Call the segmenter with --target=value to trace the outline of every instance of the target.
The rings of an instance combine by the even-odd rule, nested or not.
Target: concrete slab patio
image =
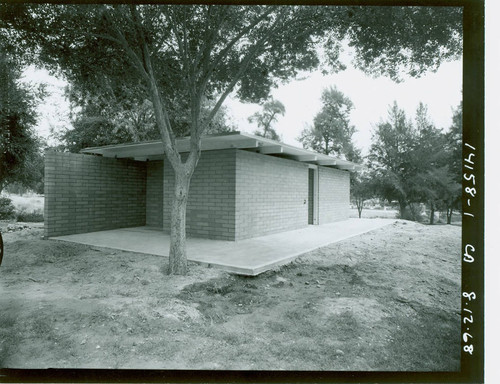
[[[391,219],[348,219],[350,220],[321,225],[317,225],[297,230],[269,235],[235,242],[194,238],[188,238],[187,243],[188,260],[238,274],[254,276],[280,265],[286,264],[300,255],[318,248],[389,225],[395,221]],[[136,227],[54,237],[50,239],[72,242],[166,257],[168,257],[170,237],[162,231],[148,227]]]

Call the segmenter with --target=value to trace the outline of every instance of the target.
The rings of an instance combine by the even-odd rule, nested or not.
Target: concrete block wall
[[[342,220],[347,220],[349,216],[350,188],[350,175],[348,171],[341,170],[324,167],[318,167],[319,187],[319,213],[318,221],[319,225]]]
[[[241,150],[236,151],[236,240],[302,228],[308,226],[308,165],[299,162]]]
[[[235,240],[235,220],[234,216],[235,206],[235,159],[236,153],[234,149],[212,151],[203,151],[191,180],[186,215],[186,235],[194,237],[224,240]],[[169,163],[165,160],[164,169],[164,212],[163,216],[164,230],[170,231],[171,211],[171,204],[173,192],[173,171]]]
[[[147,162],[147,176],[146,199],[146,225],[161,228],[163,227],[163,172],[164,160],[159,161],[151,161]]]
[[[146,163],[129,160],[106,158],[88,155],[47,151],[45,157],[45,236],[49,237],[127,227],[141,226],[146,224]]]

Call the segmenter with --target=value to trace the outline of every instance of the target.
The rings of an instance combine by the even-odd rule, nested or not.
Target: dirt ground
[[[25,368],[47,368],[234,369],[432,371],[457,371],[460,367],[460,227],[447,225],[428,226],[399,220],[392,225],[317,250],[304,255],[291,264],[255,277],[243,277],[191,264],[188,276],[165,276],[159,271],[166,258],[41,239],[41,229],[34,228],[4,235],[5,255],[0,271],[0,367]]]

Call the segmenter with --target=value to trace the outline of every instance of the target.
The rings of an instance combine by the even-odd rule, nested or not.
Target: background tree
[[[204,133],[209,134],[216,134],[227,133],[232,132],[237,130],[237,128],[229,116],[228,111],[226,106],[222,105],[217,112],[213,117]],[[208,108],[205,110],[208,111]]]
[[[129,142],[159,139],[159,133],[156,126],[152,106],[148,99],[141,99],[141,94],[128,86],[114,87],[110,85],[97,88],[91,93],[78,84],[74,85],[70,84],[66,88],[66,95],[70,103],[72,127],[67,127],[64,131],[52,132],[53,136],[62,143],[61,147],[72,152],[77,152],[83,148],[88,147]]]
[[[358,217],[361,218],[364,207],[364,202],[371,198],[375,195],[373,181],[372,176],[369,170],[363,170],[365,171],[358,172],[351,174],[351,183],[350,188],[351,200],[355,205],[357,209],[358,213]]]
[[[329,87],[323,90],[321,98],[322,104],[322,108],[319,113],[315,116],[313,126],[302,131],[298,139],[302,144],[304,148],[313,150],[317,152],[335,156],[353,161],[361,154],[355,149],[351,139],[356,129],[350,123],[350,113],[354,106],[350,99],[335,87]]]
[[[310,149],[316,152],[334,156],[358,163],[363,162],[360,149],[355,147],[351,139],[356,129],[350,123],[350,112],[354,107],[352,101],[335,87],[328,87],[323,90],[321,98],[322,104],[322,108],[318,114],[314,117],[314,122],[312,127],[306,128],[302,131],[298,139],[306,149]],[[364,201],[370,197],[374,193],[370,190],[372,186],[367,175],[356,172],[350,175],[350,190],[351,200],[356,206],[358,210],[358,214],[360,219],[364,204]]]
[[[254,134],[263,137],[278,141],[281,141],[280,135],[276,132],[272,125],[277,121],[279,115],[283,116],[285,113],[285,106],[281,102],[277,100],[271,99],[263,104],[261,112],[257,112],[248,118],[248,121],[252,123],[255,122],[259,128],[259,130],[255,131]]]
[[[324,67],[333,72],[345,67],[338,59],[343,39],[348,39],[355,52],[356,65],[369,73],[386,74],[395,80],[404,71],[417,76],[428,68],[436,69],[443,60],[459,56],[461,52],[461,8],[431,7],[323,7],[295,6],[131,5],[22,5],[2,4],[2,39],[15,42],[8,48],[15,52],[31,52],[38,62],[61,72],[71,84],[80,84],[91,93],[97,87],[127,83],[139,91],[152,103],[157,127],[163,141],[166,158],[174,170],[175,179],[172,209],[171,240],[168,273],[185,273],[187,269],[185,246],[185,215],[190,180],[200,156],[200,138],[228,95],[234,91],[241,100],[259,102],[267,97],[271,88],[276,82],[294,77],[298,72],[319,67],[318,45],[322,45],[325,60]],[[191,146],[187,158],[181,159],[174,140],[182,129],[171,119],[176,104],[187,110]],[[203,99],[216,100],[208,115],[201,114]]]
[[[452,215],[455,210],[461,211],[462,188],[462,147],[463,139],[462,116],[462,111],[463,105],[460,101],[460,105],[453,111],[452,124],[449,131],[446,133],[445,142],[448,157],[447,162],[449,166],[448,171],[452,178],[452,183],[447,184],[449,188],[448,188],[447,192],[441,200],[443,208],[447,213],[447,223],[451,225],[451,219]]]
[[[451,219],[453,211],[460,202],[461,192],[461,184],[456,182],[456,176],[451,172],[448,164],[441,167],[428,171],[426,182],[432,185],[432,200],[429,201],[430,215],[430,224],[434,224],[434,211],[446,212],[447,220],[447,224],[451,224]]]
[[[429,223],[434,225],[435,213],[438,209],[447,211],[451,201],[455,198],[461,186],[456,181],[458,175],[453,175],[450,144],[448,134],[444,134],[442,130],[435,127],[428,117],[427,107],[420,102],[416,112],[415,123],[415,144],[409,155],[411,167],[407,172],[406,177],[410,208],[419,203],[425,203],[429,209]],[[413,212],[414,219],[418,215]],[[449,219],[451,220],[451,213]]]
[[[377,190],[380,196],[390,201],[397,200],[400,206],[400,217],[415,220],[420,219],[421,204],[426,204],[430,211],[429,221],[433,225],[435,211],[443,209],[447,210],[460,188],[452,169],[451,155],[449,134],[445,134],[429,120],[426,106],[421,103],[418,107],[414,125],[407,119],[405,114],[395,103],[389,112],[389,120],[379,123],[374,134],[374,142],[370,149],[370,166],[375,174]]]
[[[413,165],[410,154],[415,142],[415,133],[411,121],[409,121],[404,111],[399,108],[395,101],[391,108],[390,106],[387,120],[378,123],[372,136],[372,142],[369,155],[369,166],[373,173],[376,190],[379,196],[389,201],[398,201],[400,214],[401,219],[408,217],[407,212],[407,208],[410,201],[409,189],[407,181],[409,177],[409,171]]]
[[[350,123],[350,115],[352,108],[354,108],[352,101],[335,87],[329,87],[324,89],[321,95],[322,108],[314,118],[314,123],[312,127],[303,129],[298,138],[304,148],[312,150],[316,152],[341,158],[358,163],[363,162],[360,149],[355,147],[351,139],[356,129]],[[368,177],[357,172],[352,172],[350,180],[351,201],[355,204],[358,210],[358,214],[361,219],[364,203],[372,193],[370,190],[371,186],[368,182]]]
[[[36,113],[35,109],[37,96],[37,92],[20,83],[21,72],[16,62],[0,50],[0,193],[7,183],[17,182],[27,187],[33,187],[37,182],[41,182],[43,175],[40,175],[40,164],[43,164],[40,152],[40,143],[34,132],[33,128],[36,122]]]
[[[146,99],[141,102],[131,103],[126,99],[121,101],[102,97],[89,97],[85,100],[77,99],[70,97],[73,111],[72,127],[67,128],[63,131],[52,132],[53,136],[62,144],[56,148],[78,153],[82,148],[114,144],[152,140],[159,140],[160,136],[151,103]],[[226,108],[222,106],[210,122],[205,133],[210,134],[229,132],[236,129],[229,121]],[[174,116],[178,126],[183,126],[187,133],[187,117],[185,111],[178,110]],[[206,114],[206,106],[201,112]]]
[[[446,170],[444,169],[446,156],[444,149],[444,136],[441,130],[436,128],[429,118],[427,107],[421,102],[417,108],[415,120],[414,143],[412,150],[407,154],[410,166],[406,171],[405,177],[407,184],[408,196],[410,208],[412,208],[420,203],[425,203],[429,206],[430,212],[430,224],[434,224],[434,217],[436,206],[441,194],[437,192],[442,189],[445,178],[442,177]],[[413,219],[416,219],[420,210],[420,206],[418,210],[412,210]]]
[[[43,139],[36,138],[36,149],[27,153],[26,154],[25,160],[22,168],[16,176],[15,181],[8,183],[5,187],[5,191],[12,193],[23,194],[30,191],[39,194],[44,194],[44,162],[43,149],[48,147]]]

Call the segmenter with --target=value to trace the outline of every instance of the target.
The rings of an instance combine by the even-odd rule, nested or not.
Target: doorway
[[[308,224],[313,225],[318,224],[318,201],[317,203],[318,197],[318,168],[311,165],[308,170]]]

